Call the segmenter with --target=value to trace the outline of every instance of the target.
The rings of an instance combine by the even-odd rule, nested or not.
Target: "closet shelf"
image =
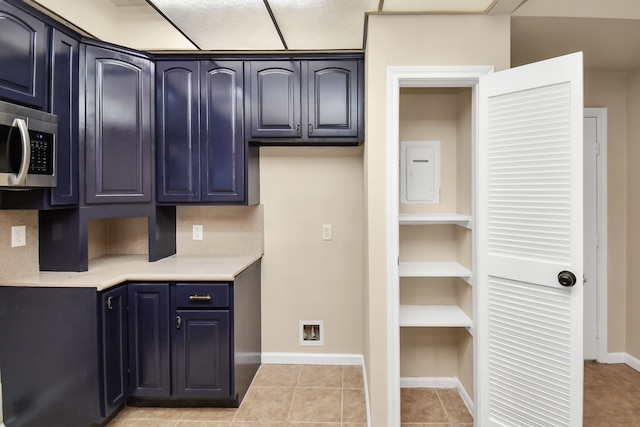
[[[474,325],[472,319],[468,317],[464,311],[457,306],[453,305],[400,305],[399,318],[400,327],[461,327],[470,328]]]
[[[399,262],[399,277],[460,277],[468,281],[469,281],[472,272],[460,264],[455,262]]]
[[[472,227],[472,219],[470,215],[454,214],[399,214],[399,225],[429,225],[452,224],[471,229]]]

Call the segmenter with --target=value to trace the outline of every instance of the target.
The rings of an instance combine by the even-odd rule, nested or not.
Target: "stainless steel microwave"
[[[5,102],[0,101],[0,188],[26,188],[55,187],[57,180],[56,166],[57,124],[57,116],[45,112]]]

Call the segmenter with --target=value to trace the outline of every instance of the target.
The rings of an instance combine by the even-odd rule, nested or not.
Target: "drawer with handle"
[[[176,286],[176,295],[175,293],[176,308],[188,308],[192,309],[203,308],[228,308],[230,299],[230,285],[227,283],[212,283],[208,284],[204,283],[199,284],[193,283],[178,283]]]

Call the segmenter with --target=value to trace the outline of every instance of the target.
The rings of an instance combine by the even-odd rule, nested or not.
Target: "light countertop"
[[[5,286],[58,287],[84,287],[95,288],[100,291],[127,281],[162,281],[166,282],[183,281],[233,281],[236,276],[249,266],[261,258],[263,254],[250,254],[233,256],[184,256],[174,255],[155,262],[148,262],[148,255],[109,255],[89,261],[89,270],[85,272],[44,272],[13,278],[0,285]]]

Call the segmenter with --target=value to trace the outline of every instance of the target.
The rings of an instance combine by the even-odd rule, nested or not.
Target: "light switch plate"
[[[327,241],[332,240],[332,225],[330,224],[323,224],[322,227],[322,239]]]
[[[26,225],[22,225],[18,226],[11,226],[12,247],[20,247],[26,245]]]

